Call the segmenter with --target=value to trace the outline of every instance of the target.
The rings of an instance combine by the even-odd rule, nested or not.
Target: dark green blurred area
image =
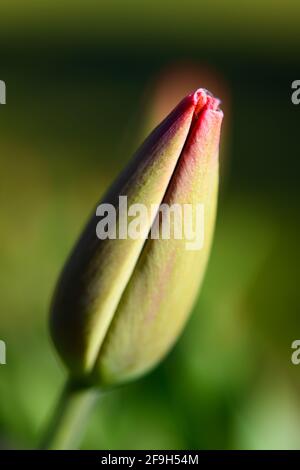
[[[146,2],[143,11],[140,2],[43,2],[44,7],[32,0],[26,2],[26,12],[20,0],[0,4],[0,78],[7,83],[7,104],[0,107],[1,228],[0,235],[0,338],[7,343],[7,365],[0,367],[0,448],[34,448],[64,380],[65,373],[48,337],[47,322],[49,303],[56,279],[67,255],[94,205],[127,161],[144,134],[151,107],[151,85],[168,65],[187,63],[210,67],[228,92],[228,113],[221,157],[222,183],[215,239],[206,279],[193,315],[176,347],[162,364],[147,377],[102,397],[90,423],[82,448],[90,449],[187,448],[300,448],[300,367],[291,364],[291,342],[300,337],[299,294],[299,169],[299,141],[300,107],[291,103],[291,81],[300,78],[299,2],[245,2],[243,10],[236,1],[222,2]]]

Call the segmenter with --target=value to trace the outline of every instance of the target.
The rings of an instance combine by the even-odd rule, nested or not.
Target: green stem
[[[75,449],[79,444],[85,429],[86,424],[93,405],[98,397],[98,393],[93,389],[84,387],[71,379],[69,379],[64,388],[43,439],[40,448],[52,450]]]

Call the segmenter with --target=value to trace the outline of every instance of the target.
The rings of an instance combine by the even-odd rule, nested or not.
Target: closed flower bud
[[[95,210],[68,260],[58,282],[51,307],[51,331],[54,342],[63,360],[74,377],[103,385],[112,385],[127,381],[144,373],[160,361],[177,339],[190,313],[203,277],[209,254],[215,219],[218,183],[218,150],[222,113],[218,108],[219,101],[200,89],[184,99],[173,111],[148,137],[127,167],[101,201],[102,210]],[[123,218],[119,203],[126,197],[127,208],[138,208],[142,205],[148,215],[142,219],[139,237],[128,236],[128,228]],[[109,207],[115,208],[116,217],[113,237],[102,236],[108,221],[100,218]],[[188,230],[182,229],[182,237],[178,236],[179,222],[189,225]],[[180,217],[175,213],[162,210],[169,207],[178,208]],[[199,227],[199,220],[203,221],[200,234],[195,232]],[[183,208],[188,208],[187,212],[179,212]],[[134,210],[128,219],[132,219]]]

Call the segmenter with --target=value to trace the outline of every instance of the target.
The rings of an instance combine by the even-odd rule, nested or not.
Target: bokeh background
[[[135,147],[177,100],[197,86],[206,86],[222,99],[225,118],[221,158],[221,188],[215,240],[203,289],[183,336],[166,360],[147,377],[102,397],[93,415],[82,445],[85,449],[215,449],[300,448],[300,367],[291,363],[291,342],[300,337],[299,292],[299,174],[300,166],[299,143],[300,107],[291,103],[291,81],[300,78],[300,1],[259,0],[245,1],[154,0],[72,1],[0,0],[0,78],[7,83],[7,104],[0,107],[0,338],[7,343],[7,365],[0,367],[0,448],[34,448],[64,381],[65,372],[52,346],[47,329],[48,306],[56,279],[66,257],[95,203],[128,160]]]

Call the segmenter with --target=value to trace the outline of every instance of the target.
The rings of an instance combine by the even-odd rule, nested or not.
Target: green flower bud
[[[97,237],[97,227],[103,231],[105,224],[95,211],[83,232],[64,268],[57,285],[51,308],[51,331],[54,342],[62,358],[72,375],[80,379],[106,385],[117,384],[139,376],[159,362],[176,340],[186,321],[193,305],[203,277],[209,254],[215,219],[218,183],[218,150],[222,113],[218,108],[219,101],[207,94],[205,90],[200,89],[184,99],[173,111],[148,137],[125,170],[104,197],[100,204],[110,204],[116,211],[115,238]],[[203,206],[204,214],[203,232],[204,237],[202,249],[188,249],[188,242],[192,241],[185,236],[164,238],[161,233],[167,226],[170,234],[177,232],[178,219],[163,211],[153,211],[153,207],[162,205],[183,207],[189,205],[189,222],[192,227],[197,226],[199,204]],[[119,196],[127,196],[127,208],[139,203],[148,210],[148,217],[143,219],[140,237],[126,237],[119,202]],[[156,237],[151,235],[156,227]]]

